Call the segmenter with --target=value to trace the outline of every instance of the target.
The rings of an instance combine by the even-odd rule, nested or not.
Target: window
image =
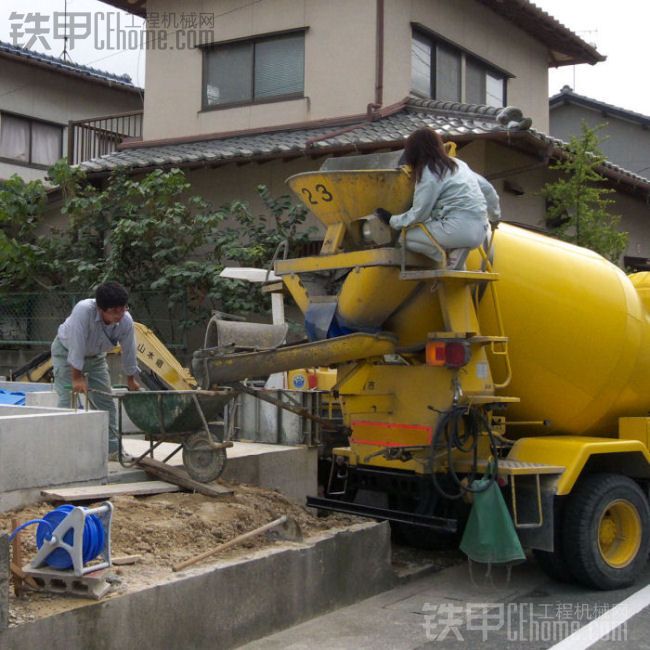
[[[0,116],[0,157],[29,165],[47,167],[53,164],[62,157],[62,143],[63,127],[58,125],[9,114],[3,112]]]
[[[456,47],[417,31],[413,33],[411,50],[412,90],[419,95],[436,99],[477,104],[485,104],[496,107],[505,107],[506,97],[507,74],[503,73]]]
[[[204,74],[204,91],[203,104],[204,108],[234,104],[251,103],[302,96],[304,91],[304,32],[248,40],[211,47],[205,51]]]

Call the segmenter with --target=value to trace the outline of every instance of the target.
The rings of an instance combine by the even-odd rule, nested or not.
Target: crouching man
[[[82,300],[75,305],[71,313],[59,327],[57,335],[51,346],[55,389],[58,395],[58,407],[71,408],[71,393],[87,393],[91,388],[90,399],[95,408],[109,412],[109,460],[117,460],[118,445],[115,402],[110,396],[111,383],[105,354],[120,343],[122,362],[129,390],[140,390],[137,380],[136,347],[133,320],[128,311],[128,291],[117,282],[106,282],[97,288],[95,298]]]

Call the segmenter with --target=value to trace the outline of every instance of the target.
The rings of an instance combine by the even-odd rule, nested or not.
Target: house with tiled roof
[[[234,199],[255,201],[255,186],[264,182],[275,195],[286,192],[285,178],[293,174],[318,168],[326,157],[400,149],[411,130],[427,124],[458,144],[458,155],[493,182],[501,196],[504,218],[536,228],[544,228],[545,204],[538,191],[553,175],[548,164],[564,154],[563,142],[548,136],[548,67],[598,63],[606,57],[529,0],[327,0],[198,1],[112,0],[108,3],[146,18],[151,41],[175,45],[148,49],[143,139],[119,143],[114,152],[82,162],[90,176],[100,180],[119,168],[137,175],[153,169],[184,167],[194,190],[218,205]],[[624,216],[623,226],[638,233],[643,255],[650,258],[649,180],[609,162],[601,170],[616,193],[617,208]],[[194,16],[194,28],[181,24],[181,18]]]
[[[576,93],[573,89],[566,85],[549,99],[550,123],[549,131],[553,136],[568,141],[572,136],[580,134],[583,121],[591,128],[601,127],[598,136],[602,139],[601,148],[609,160],[646,178],[650,178],[650,116],[645,115]]]
[[[133,114],[133,127],[140,118],[143,101],[143,90],[135,86],[128,75],[117,75],[0,41],[0,178],[8,178],[15,173],[27,180],[45,177],[48,167],[59,159],[67,157],[73,148],[82,146],[73,136],[87,123],[93,131],[92,138],[86,138],[85,146],[88,155],[102,153],[101,144],[112,139],[109,128],[120,129],[119,122],[124,119],[115,117],[112,123],[106,121],[107,116]],[[93,126],[93,118],[103,116],[103,125]]]

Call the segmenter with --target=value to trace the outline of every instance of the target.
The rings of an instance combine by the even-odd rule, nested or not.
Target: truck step
[[[494,395],[492,394],[484,395],[486,394],[476,394],[466,393],[462,402],[473,405],[502,404],[517,403],[521,402],[519,397]]]
[[[501,475],[514,475],[518,476],[525,475],[544,475],[561,474],[567,469],[563,466],[504,459],[498,461],[498,473]],[[473,462],[468,459],[459,459],[454,461],[456,469],[460,469],[466,466],[469,470]],[[477,469],[484,472],[487,467],[487,460],[479,460],[477,464]]]

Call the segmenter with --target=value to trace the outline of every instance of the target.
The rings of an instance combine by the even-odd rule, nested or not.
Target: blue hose
[[[48,540],[51,539],[52,533],[52,529],[49,522],[43,519],[34,519],[29,521],[25,522],[12,531],[12,532],[9,536],[9,542],[13,541],[13,540],[20,531],[27,527],[38,523],[43,524],[48,527],[49,531],[45,532],[49,535],[45,538]]]

